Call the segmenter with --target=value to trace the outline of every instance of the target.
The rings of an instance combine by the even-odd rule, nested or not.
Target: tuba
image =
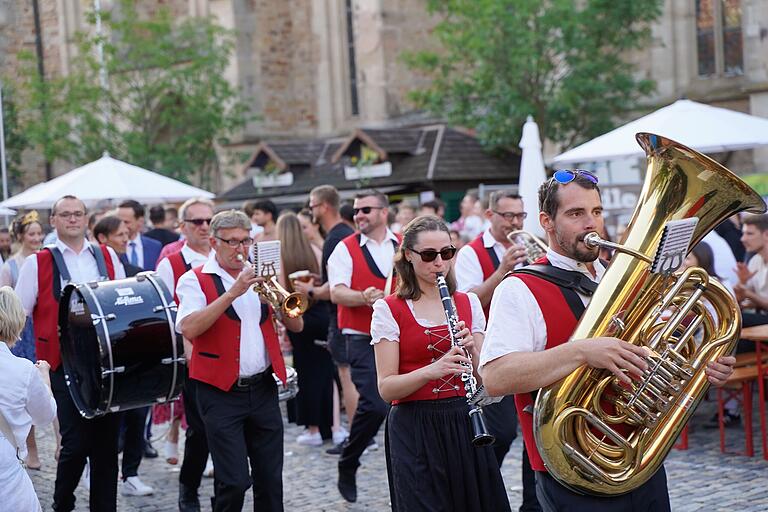
[[[545,256],[548,248],[547,244],[542,240],[528,231],[522,230],[513,230],[506,236],[510,243],[522,245],[526,252],[528,262],[532,263]]]
[[[534,410],[534,430],[537,446],[550,474],[565,486],[581,493],[609,496],[627,493],[647,481],[658,469],[709,386],[704,369],[707,363],[732,352],[739,336],[741,322],[738,306],[728,290],[703,270],[694,266],[679,274],[651,272],[654,257],[668,221],[699,218],[692,234],[691,247],[729,216],[744,210],[757,213],[767,210],[761,197],[738,177],[712,159],[665,137],[641,132],[635,136],[647,154],[647,171],[640,198],[621,244],[602,241],[595,232],[585,236],[585,244],[615,248],[617,252],[575,330],[572,339],[612,336],[650,349],[644,376],[629,388],[621,386],[610,371],[582,366],[560,381],[539,391]]]

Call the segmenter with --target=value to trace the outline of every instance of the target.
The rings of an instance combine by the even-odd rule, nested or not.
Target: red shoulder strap
[[[104,257],[106,267],[107,271],[108,277],[111,281],[115,279],[115,269],[113,260],[107,246],[104,244],[100,244],[100,248]]]

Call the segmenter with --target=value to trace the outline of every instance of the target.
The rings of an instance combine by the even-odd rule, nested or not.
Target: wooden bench
[[[754,456],[754,447],[752,427],[752,383],[756,382],[759,374],[757,366],[753,364],[736,367],[724,386],[717,389],[718,417],[721,453],[726,453],[725,444],[724,404],[733,398],[740,403],[743,414],[742,420],[745,434],[745,451],[736,453],[750,457]],[[755,362],[755,354],[752,352],[752,361]],[[739,354],[745,356],[750,354]]]

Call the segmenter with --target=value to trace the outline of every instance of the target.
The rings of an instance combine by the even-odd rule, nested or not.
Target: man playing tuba
[[[502,282],[495,290],[479,367],[487,390],[493,396],[514,394],[529,459],[536,474],[536,494],[544,511],[567,509],[592,512],[641,510],[670,511],[670,506],[665,473],[663,467],[645,483],[627,494],[611,497],[598,497],[574,492],[560,483],[547,473],[534,439],[531,392],[559,381],[583,365],[610,370],[621,382],[628,384],[646,369],[646,349],[615,338],[600,338],[568,341],[591,297],[588,285],[577,289],[561,287],[535,275],[513,274]],[[540,221],[550,242],[545,264],[580,274],[591,283],[600,282],[606,268],[598,259],[599,248],[591,248],[584,243],[584,235],[593,232],[603,233],[603,211],[596,176],[586,171],[559,171],[539,188]],[[710,382],[717,386],[723,385],[733,370],[734,358],[728,355],[708,364],[706,374]]]

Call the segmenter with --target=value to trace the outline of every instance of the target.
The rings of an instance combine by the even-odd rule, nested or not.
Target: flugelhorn
[[[508,242],[519,245],[522,245],[526,252],[527,256],[528,262],[531,263],[545,256],[548,248],[547,244],[542,240],[528,231],[522,230],[513,230],[507,236]]]
[[[765,212],[765,203],[755,191],[719,163],[683,145],[661,136],[641,132],[636,138],[647,154],[647,172],[637,207],[620,244],[604,241],[595,233],[584,237],[586,246],[613,248],[617,251],[572,336],[573,340],[611,336],[648,348],[647,371],[628,388],[620,384],[610,371],[582,366],[558,382],[540,390],[534,408],[534,431],[537,448],[550,474],[563,485],[581,493],[608,496],[631,492],[655,474],[709,386],[705,370],[707,363],[732,352],[740,332],[740,309],[728,290],[699,267],[690,267],[680,275],[659,271],[658,263],[665,260],[658,248],[667,237],[672,221],[691,221],[690,247],[697,243],[718,224],[738,211]],[[685,248],[675,258],[685,258]],[[671,318],[664,312],[675,311]]]

